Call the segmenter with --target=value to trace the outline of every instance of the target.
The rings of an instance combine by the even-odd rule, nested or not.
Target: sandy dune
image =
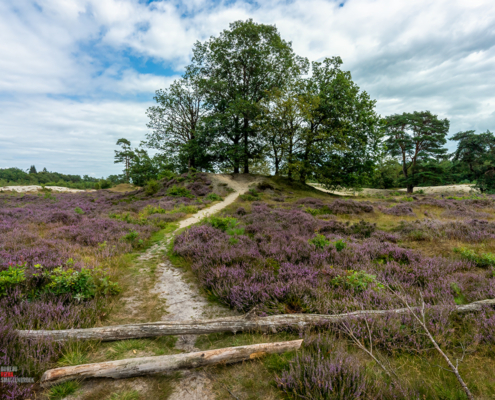
[[[456,185],[437,186],[427,187],[417,187],[413,189],[416,194],[420,189],[426,194],[454,194],[456,193],[463,194],[477,191],[472,184],[460,184]],[[392,192],[397,192],[406,193],[406,189],[377,189],[365,188],[361,191],[344,190],[342,191],[330,191],[323,188],[318,184],[309,184],[319,190],[329,193],[344,196],[386,195]]]

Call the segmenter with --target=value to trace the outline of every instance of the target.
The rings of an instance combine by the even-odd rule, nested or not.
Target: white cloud
[[[359,86],[378,100],[377,109],[383,114],[427,109],[451,120],[451,133],[462,129],[495,130],[495,3],[490,0],[426,0],[408,1],[386,0],[347,0],[342,8],[337,1],[323,0],[265,1],[258,3],[196,0],[186,1],[155,1],[148,5],[137,0],[40,0],[36,2],[8,0],[0,3],[0,141],[0,167],[8,165],[29,166],[34,155],[50,169],[84,173],[91,167],[99,175],[117,171],[112,159],[114,138],[122,136],[138,141],[144,137],[146,119],[144,111],[151,101],[155,89],[167,86],[189,61],[193,43],[217,34],[235,20],[251,18],[258,22],[276,24],[284,39],[291,41],[296,52],[313,60],[340,54]],[[166,77],[140,70],[128,60],[129,54],[177,69]],[[67,154],[81,154],[70,162]]]

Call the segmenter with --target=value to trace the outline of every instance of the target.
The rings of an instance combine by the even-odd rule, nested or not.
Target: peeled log
[[[371,310],[332,315],[310,314],[288,314],[260,317],[233,317],[204,320],[164,321],[136,324],[119,325],[84,329],[56,330],[22,330],[18,331],[19,336],[29,338],[50,337],[57,341],[63,341],[73,339],[109,341],[166,336],[171,335],[205,334],[223,332],[233,332],[256,331],[271,332],[289,327],[297,327],[301,328],[320,324],[341,322],[347,319],[371,316],[378,316],[391,313],[398,314],[406,314],[410,312],[407,308],[390,310]],[[495,299],[489,299],[475,302],[465,305],[455,307],[456,312],[463,313],[479,311],[485,306],[495,306]]]
[[[268,343],[218,349],[201,352],[188,353],[173,355],[137,358],[120,360],[108,362],[58,368],[46,371],[41,378],[41,387],[47,387],[67,381],[91,378],[109,378],[118,379],[162,373],[223,363],[224,364],[239,362],[261,357],[267,354],[281,353],[300,349],[303,339],[284,342]]]

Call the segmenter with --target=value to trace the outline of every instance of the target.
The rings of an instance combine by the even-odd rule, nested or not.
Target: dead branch
[[[406,308],[387,310],[365,310],[342,314],[331,315],[313,314],[289,314],[260,317],[250,314],[246,317],[232,317],[207,320],[165,321],[146,323],[121,325],[82,329],[54,330],[17,330],[19,336],[29,338],[50,337],[57,341],[63,341],[73,339],[83,339],[106,341],[156,337],[171,335],[193,335],[223,332],[246,332],[253,331],[272,332],[289,327],[296,327],[302,329],[308,326],[330,323],[338,323],[351,319],[386,315],[391,314],[410,314],[414,308]],[[495,306],[495,298],[471,303],[467,305],[456,306],[456,313],[466,313],[480,311],[485,306]]]
[[[128,359],[99,363],[57,368],[46,371],[41,378],[41,386],[47,387],[67,381],[91,378],[108,378],[119,379],[161,373],[166,373],[179,370],[194,368],[217,364],[226,364],[244,361],[261,357],[265,355],[297,350],[301,347],[303,340],[296,340],[284,342],[268,343],[234,347],[225,348],[206,351],[163,356],[148,357]]]

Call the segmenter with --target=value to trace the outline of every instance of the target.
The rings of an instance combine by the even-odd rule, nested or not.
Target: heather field
[[[336,198],[303,188],[289,187],[281,180],[262,184],[243,196],[227,211],[187,230],[175,238],[173,252],[182,265],[192,271],[209,299],[242,313],[253,310],[259,315],[298,313],[332,314],[363,310],[388,310],[424,304],[426,326],[441,348],[456,362],[468,385],[479,399],[490,399],[495,395],[495,381],[492,376],[495,315],[489,307],[476,314],[458,315],[452,312],[456,306],[495,297],[495,225],[495,198],[468,194],[464,197],[420,195],[353,199]],[[217,368],[219,390],[226,385],[239,398],[342,399],[465,399],[465,394],[434,348],[425,331],[412,315],[395,315],[390,313],[381,317],[354,318],[343,323],[321,326],[309,331],[290,330],[273,335],[257,335],[256,340],[284,340],[301,337],[305,338],[304,350],[298,354],[269,357],[255,365]],[[202,342],[205,349],[230,344],[254,343],[253,335],[213,334]],[[225,389],[220,398],[230,398]]]
[[[424,304],[425,325],[435,340],[454,363],[458,362],[460,373],[477,399],[491,399],[495,394],[494,363],[495,315],[489,306],[477,313],[457,314],[454,307],[495,297],[495,198],[473,194],[463,196],[401,195],[343,198],[279,178],[252,178],[251,189],[223,210],[177,232],[169,243],[163,238],[178,227],[177,222],[222,199],[229,191],[202,173],[185,174],[132,192],[121,193],[103,190],[74,194],[68,193],[0,194],[0,364],[22,366],[22,375],[37,378],[48,368],[144,356],[184,352],[173,337],[104,343],[54,342],[48,339],[28,340],[17,336],[16,329],[59,329],[88,327],[160,320],[160,305],[150,297],[151,287],[162,278],[154,264],[166,258],[189,281],[199,288],[197,295],[215,307],[235,315],[334,314],[364,310],[389,310]],[[466,399],[465,394],[417,319],[413,315],[388,313],[302,329],[291,328],[269,333],[222,333],[198,336],[194,345],[200,350],[304,338],[301,352],[267,356],[246,363],[205,368],[200,371],[212,387],[208,398],[230,399]],[[70,382],[44,391],[36,384],[2,385],[2,396],[7,399],[42,398],[61,399],[72,393],[71,399],[121,399],[173,398],[174,388],[185,380],[176,375],[162,379],[149,377],[92,387]],[[131,294],[143,303],[134,316],[123,305]],[[157,259],[149,257],[150,246],[166,243],[166,251]],[[148,268],[131,269],[138,263],[144,263]],[[141,283],[144,278],[152,281],[152,286]]]
[[[17,337],[15,329],[61,329],[89,327],[102,324],[122,291],[123,272],[118,269],[130,261],[127,255],[138,254],[160,238],[162,232],[174,226],[174,222],[205,207],[221,197],[211,192],[212,186],[205,174],[185,174],[150,187],[125,193],[116,193],[104,190],[78,194],[44,192],[31,194],[0,193],[0,364],[5,366],[14,365],[20,368],[19,375],[38,379],[45,370],[55,366],[70,345],[52,342],[48,339],[29,340]],[[2,384],[2,399],[29,399],[38,386]]]

